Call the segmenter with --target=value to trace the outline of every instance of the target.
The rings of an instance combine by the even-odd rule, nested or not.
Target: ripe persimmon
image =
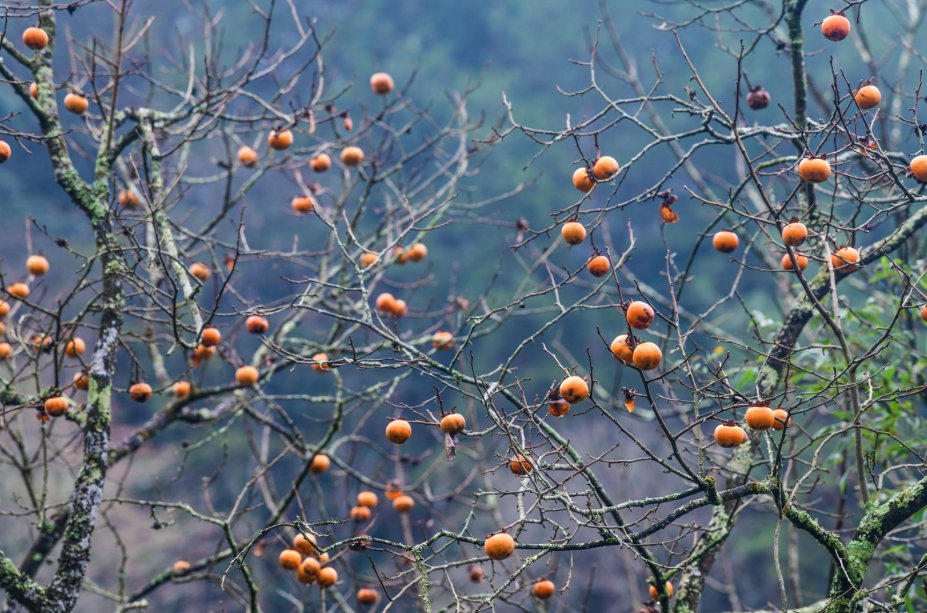
[[[330,169],[332,161],[330,156],[326,153],[319,153],[310,160],[310,168],[315,172],[324,172]]]
[[[129,394],[133,401],[141,403],[147,402],[152,397],[152,389],[150,385],[144,382],[138,382],[129,387]]]
[[[42,276],[49,271],[49,262],[43,255],[32,255],[27,258],[26,267],[29,273],[35,276]]]
[[[204,346],[211,347],[217,346],[221,340],[221,333],[216,327],[205,327],[201,333],[201,342]]]
[[[653,323],[655,316],[653,308],[645,302],[641,301],[634,301],[629,304],[626,313],[626,319],[629,326],[636,329],[646,329]]]
[[[188,271],[193,277],[202,282],[206,281],[211,277],[211,272],[207,265],[201,262],[194,262],[189,267]]]
[[[920,310],[920,315],[922,319],[926,324],[927,322],[927,305],[926,305]]]
[[[798,221],[792,221],[784,226],[782,232],[782,239],[784,244],[793,247],[801,246],[805,241],[807,239],[808,233],[807,227],[802,223]]]
[[[360,147],[354,146],[348,146],[341,152],[341,161],[347,166],[351,167],[359,165],[364,160],[364,152]]]
[[[316,581],[317,574],[321,567],[320,563],[315,559],[311,557],[304,559],[296,569],[296,577],[298,581],[304,584],[310,584]]]
[[[729,421],[717,427],[714,432],[714,437],[719,446],[727,448],[738,446],[746,442],[747,438],[746,432],[742,428],[731,421]]]
[[[793,262],[788,253],[787,253],[782,256],[781,264],[784,270],[789,271],[794,270]],[[796,252],[795,254],[795,258],[798,264],[799,270],[805,270],[809,261],[807,257]]]
[[[785,409],[780,408],[773,410],[774,418],[774,422],[772,425],[772,430],[780,431],[787,427],[791,426],[791,419]]]
[[[307,214],[312,212],[315,207],[313,200],[310,196],[298,196],[291,199],[291,209],[298,214]]]
[[[572,176],[572,182],[575,188],[585,193],[591,191],[595,186],[595,182],[590,175],[589,171],[586,167],[582,167],[575,170]]]
[[[626,364],[632,364],[633,358],[633,351],[629,345],[627,339],[627,335],[619,335],[614,339],[610,345],[610,351],[615,358]]]
[[[215,348],[199,344],[195,350],[193,351],[192,360],[195,366],[204,361],[211,359],[215,352]]]
[[[861,87],[855,92],[854,97],[855,100],[860,109],[865,110],[871,109],[877,107],[881,101],[881,91],[874,85],[867,83]]]
[[[6,317],[9,313],[11,309],[11,305],[6,301],[0,300],[0,318]]]
[[[860,255],[859,251],[852,247],[846,246],[835,251],[831,256],[831,263],[834,271],[842,273],[849,273],[859,268]]]
[[[357,595],[357,599],[359,603],[368,606],[376,604],[379,599],[379,593],[374,589],[367,587],[365,587],[358,590]]]
[[[637,345],[633,350],[632,359],[634,366],[641,370],[651,370],[657,368],[662,360],[662,353],[659,347],[655,343],[649,342],[644,342]]]
[[[533,468],[531,462],[524,456],[520,454],[516,454],[509,460],[509,468],[512,473],[519,476],[527,475]]]
[[[243,146],[238,149],[237,158],[240,164],[249,168],[257,166],[259,160],[257,152],[251,146]]]
[[[33,80],[28,87],[29,95],[34,99],[38,99],[38,88],[37,83]]]
[[[314,354],[311,359],[312,361],[311,367],[313,371],[320,373],[324,373],[331,370],[331,366],[329,362],[329,356],[325,353],[321,353]]]
[[[57,417],[63,415],[68,411],[69,403],[68,399],[63,396],[54,396],[45,400],[44,405],[44,409],[47,414],[53,417]]]
[[[578,376],[574,375],[566,378],[561,384],[559,388],[559,395],[564,399],[571,404],[576,404],[586,399],[589,394],[589,387],[585,380]]]
[[[378,262],[379,258],[376,253],[365,252],[360,255],[359,261],[362,268],[369,268]]]
[[[438,331],[433,334],[432,339],[432,345],[435,349],[443,351],[452,349],[454,345],[453,342],[453,334],[446,331]]]
[[[831,175],[831,166],[825,159],[821,158],[808,157],[802,159],[798,166],[798,172],[801,179],[808,182],[817,183],[826,181]]]
[[[74,114],[83,115],[89,109],[89,103],[87,99],[79,94],[69,93],[65,97],[63,102],[65,109]]]
[[[140,198],[132,188],[121,191],[117,196],[117,200],[120,205],[126,208],[132,209],[137,208],[140,204]]]
[[[259,381],[259,371],[254,366],[246,365],[236,369],[235,378],[239,385],[246,386],[253,386]]]
[[[398,301],[391,293],[383,292],[377,296],[375,303],[376,309],[382,313],[390,315],[395,315],[398,310]]]
[[[293,549],[285,549],[279,554],[278,561],[281,567],[290,570],[295,570],[300,564],[302,560],[302,557],[299,552]]]
[[[49,43],[49,37],[46,31],[38,27],[28,27],[23,31],[22,38],[24,44],[30,49],[37,50],[45,48]]]
[[[89,389],[89,376],[85,373],[79,372],[74,375],[72,379],[72,383],[75,388],[79,390],[85,391]]]
[[[287,130],[272,130],[268,136],[268,144],[270,148],[280,151],[288,149],[293,143],[294,137],[291,130],[285,129]]]
[[[918,155],[911,160],[909,168],[911,173],[915,179],[923,183],[927,183],[927,155]]]
[[[387,483],[384,493],[387,499],[391,501],[403,494],[400,488],[398,483],[394,481],[391,481]]]
[[[386,427],[385,433],[388,440],[395,444],[400,445],[404,443],[411,437],[412,431],[411,426],[408,421],[401,419],[392,419]]]
[[[30,290],[27,284],[22,282],[15,282],[6,288],[6,291],[12,296],[19,299],[23,300],[30,295]]]
[[[12,347],[10,343],[4,342],[0,342],[0,359],[4,360],[8,358],[12,353]]]
[[[597,255],[590,259],[587,264],[587,268],[592,275],[596,277],[601,277],[607,275],[611,267],[609,259],[603,255]]]
[[[323,474],[329,470],[331,462],[330,458],[326,455],[321,453],[316,453],[313,458],[310,465],[310,471],[315,474]]]
[[[572,221],[562,225],[561,234],[565,242],[571,245],[581,244],[585,239],[587,233],[585,227],[580,222]]]
[[[664,590],[668,598],[672,598],[674,593],[674,589],[672,584],[668,581],[665,582]],[[656,601],[659,597],[656,587],[650,584],[649,589],[649,593],[652,600]]]
[[[175,575],[181,575],[189,571],[191,567],[191,565],[188,561],[184,560],[178,560],[173,563],[172,568],[172,573]]]
[[[402,514],[408,513],[414,508],[414,499],[410,496],[402,494],[392,501],[392,505],[395,511]],[[360,508],[366,508],[365,506]]]
[[[535,597],[539,599],[547,599],[554,595],[556,589],[554,583],[549,580],[541,580],[534,583],[532,590]]]
[[[427,246],[420,242],[415,242],[409,249],[407,253],[407,258],[413,262],[419,262],[425,259],[428,253]]]
[[[745,413],[745,421],[750,428],[757,431],[762,431],[767,430],[775,425],[775,416],[773,410],[765,406],[750,406]]]
[[[303,555],[308,556],[317,552],[317,541],[315,535],[307,532],[305,533],[300,532],[293,538],[293,548]]]
[[[0,140],[0,163],[3,163],[10,159],[12,154],[12,150],[10,146],[6,141]]]
[[[735,251],[739,245],[739,238],[733,231],[719,231],[712,237],[712,244],[715,250],[724,253],[730,253]]]
[[[320,588],[324,589],[332,586],[337,583],[338,577],[337,571],[331,567],[323,567],[318,572],[316,578]]]
[[[440,424],[440,428],[445,434],[455,435],[465,430],[466,426],[466,421],[463,415],[456,413],[450,413],[441,418]]]
[[[68,357],[75,357],[84,353],[86,349],[86,343],[79,337],[75,336],[65,344],[65,352]]]
[[[372,508],[378,505],[378,497],[374,492],[367,490],[358,493],[357,498],[357,505]]]
[[[516,544],[514,539],[509,535],[505,533],[498,533],[487,538],[484,544],[484,550],[487,556],[494,560],[502,560],[507,558],[514,552]]]
[[[269,329],[269,322],[265,317],[258,315],[253,315],[246,318],[245,326],[248,332],[252,334],[265,334]]]
[[[407,305],[405,301],[398,298],[395,303],[395,309],[392,315],[397,318],[403,317],[408,313],[408,309]]]
[[[190,382],[186,381],[178,381],[173,384],[172,390],[175,396],[179,398],[183,398],[189,395],[191,391],[192,387]]]
[[[376,72],[370,78],[370,85],[373,92],[379,95],[386,95],[393,91],[394,87],[394,82],[392,77],[386,72]]]
[[[838,42],[843,40],[849,35],[851,27],[850,21],[843,14],[831,14],[822,21],[821,26],[822,33],[825,38],[833,42]]]
[[[618,173],[620,167],[617,161],[612,156],[601,156],[595,163],[593,167],[593,174],[596,179],[600,181],[605,181],[610,179]]]

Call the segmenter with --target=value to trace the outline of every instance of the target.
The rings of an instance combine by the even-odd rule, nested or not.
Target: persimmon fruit
[[[403,444],[411,437],[412,429],[408,421],[401,419],[395,419],[390,421],[386,428],[385,433],[388,440],[393,443],[399,445]]]

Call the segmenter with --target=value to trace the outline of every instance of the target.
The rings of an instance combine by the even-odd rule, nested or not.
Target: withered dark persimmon
[[[533,468],[532,464],[524,455],[516,454],[509,460],[509,468],[512,473],[519,476],[527,475]]]

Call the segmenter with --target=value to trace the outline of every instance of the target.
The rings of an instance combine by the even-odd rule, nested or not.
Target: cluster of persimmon
[[[338,580],[338,572],[332,567],[327,565],[329,561],[329,554],[320,551],[317,545],[317,539],[313,534],[300,532],[293,538],[291,547],[283,550],[278,557],[279,565],[284,569],[294,571],[297,581],[304,584],[318,584],[322,590],[334,586]]]
[[[773,409],[765,405],[749,406],[744,416],[745,422],[750,429],[759,432],[770,430],[781,431],[791,425],[791,419],[787,411],[781,408]],[[748,438],[746,431],[733,420],[725,420],[722,424],[716,427],[714,434],[714,439],[719,446],[727,448],[736,447],[746,442]]]
[[[844,245],[831,252],[829,261],[831,267],[837,274],[846,274],[858,269],[861,255],[858,249],[848,245]],[[781,232],[782,243],[789,248],[795,248],[804,244],[809,234],[807,227],[797,219],[793,217],[788,224],[784,225]],[[713,247],[718,251],[724,253],[731,253],[739,247],[739,239],[733,231],[724,230],[716,233],[712,240]],[[806,270],[810,259],[804,254],[793,249],[786,251],[781,260],[781,266],[785,271],[794,271],[797,263],[798,270]],[[927,155],[924,160],[927,167]]]
[[[632,365],[640,370],[644,371],[656,369],[662,361],[662,352],[657,344],[648,341],[640,342],[630,334],[624,334],[616,337],[610,344],[610,350],[613,356],[623,364]],[[626,313],[627,326],[636,330],[645,330],[655,321],[655,311],[650,305],[642,301],[633,301],[627,306]]]

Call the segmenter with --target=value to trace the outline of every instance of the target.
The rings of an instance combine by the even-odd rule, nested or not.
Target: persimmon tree
[[[604,2],[579,91],[563,92],[577,108],[560,128],[524,124],[518,100],[504,99],[505,117],[488,129],[470,115],[466,92],[420,106],[412,76],[397,80],[373,66],[369,84],[339,84],[327,67],[329,37],[291,1],[252,5],[252,45],[233,53],[223,46],[221,15],[199,12],[197,43],[175,49],[152,47],[145,8],[125,1],[64,6],[46,1],[5,5],[0,74],[20,107],[0,120],[0,174],[47,152],[56,184],[82,218],[69,235],[55,235],[42,220],[61,211],[34,209],[25,264],[3,261],[2,469],[6,488],[0,579],[9,610],[138,609],[197,591],[229,600],[234,609],[531,610],[558,598],[570,610],[588,604],[598,565],[623,560],[627,576],[612,608],[695,611],[720,594],[735,611],[754,606],[717,565],[737,542],[735,528],[759,526],[773,610],[841,611],[919,609],[927,599],[920,576],[927,561],[921,521],[927,500],[920,415],[924,402],[924,182],[918,39],[927,1],[841,2],[832,18],[801,0],[701,6],[653,19],[666,48],[646,71],[627,51]],[[529,195],[527,178],[492,196],[477,189],[488,150],[521,136],[564,171],[546,226],[518,218],[508,207]],[[440,243],[493,228],[507,234],[502,259]],[[790,83],[761,86],[753,61],[772,46]],[[878,11],[896,21],[879,25],[901,43],[888,54],[866,32],[866,17]],[[68,40],[62,19],[110,20],[91,41]],[[856,52],[853,69],[805,45],[811,36]],[[480,295],[462,295],[457,278],[498,267]],[[688,83],[668,83],[660,67],[670,60],[684,67]],[[716,45],[710,70],[690,50],[707,38]],[[268,209],[285,210],[284,228],[267,228]],[[496,339],[511,329],[521,340],[501,349]],[[139,537],[139,513],[158,535]],[[823,559],[830,572],[808,572]]]

